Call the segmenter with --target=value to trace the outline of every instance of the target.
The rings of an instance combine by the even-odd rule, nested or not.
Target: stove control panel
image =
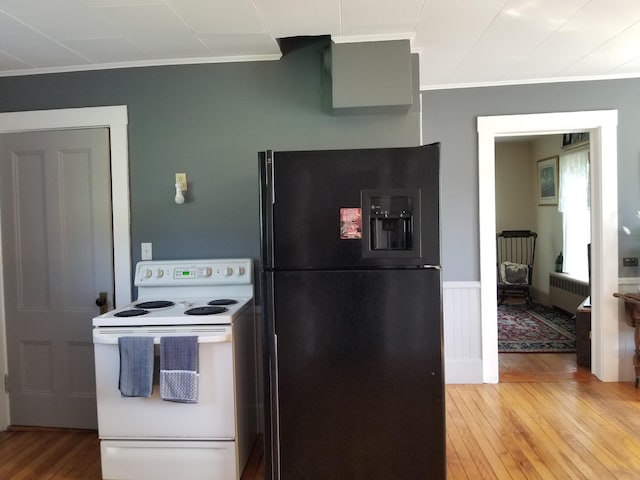
[[[253,261],[249,259],[215,259],[213,260],[186,260],[164,261],[140,261],[136,266],[135,285],[140,286],[156,286],[221,285],[252,284]]]
[[[176,267],[173,271],[173,279],[187,279],[206,278],[211,277],[213,271],[211,267],[192,267],[186,268]]]

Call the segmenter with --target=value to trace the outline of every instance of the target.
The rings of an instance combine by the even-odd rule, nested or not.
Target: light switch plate
[[[141,242],[141,260],[152,260],[152,243],[148,242],[148,243],[143,242],[142,244]]]

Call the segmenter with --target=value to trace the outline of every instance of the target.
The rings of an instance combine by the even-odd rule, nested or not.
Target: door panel
[[[4,274],[8,281],[6,289],[12,287],[11,279],[16,282],[17,299],[22,310],[34,312],[43,311],[49,309],[49,297],[47,283],[40,281],[44,273],[39,266],[46,265],[46,236],[47,228],[45,216],[46,209],[45,190],[45,165],[44,152],[16,152],[9,166],[5,153],[2,160],[3,186],[3,193],[6,199],[12,192],[15,197],[15,208],[3,208],[3,231],[11,225],[9,216],[13,216],[15,224],[13,235],[9,236],[9,230],[3,237],[3,242],[7,247],[7,252],[13,252],[30,261],[18,263],[15,275]],[[13,188],[5,182],[14,177]],[[6,170],[10,165],[10,170]]]
[[[10,134],[0,137],[0,157],[3,264],[7,329],[11,415],[11,424],[62,427],[96,428],[95,386],[91,334],[91,319],[99,313],[95,301],[100,291],[107,291],[112,303],[113,289],[112,220],[110,198],[110,165],[107,129],[76,130]]]

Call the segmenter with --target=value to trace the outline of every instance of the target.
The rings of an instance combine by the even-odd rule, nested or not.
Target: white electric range
[[[138,289],[137,300],[128,305],[93,318],[93,335],[96,371],[96,386],[99,434],[101,445],[102,474],[105,480],[160,479],[188,478],[192,480],[205,479],[237,480],[241,475],[258,432],[257,407],[257,377],[256,330],[253,293],[253,263],[251,259],[203,259],[197,260],[144,261],[137,263],[134,282]],[[161,400],[157,383],[159,364],[158,345],[163,336],[198,336],[199,392],[198,402],[193,404],[177,403]],[[118,338],[123,336],[146,336],[154,338],[155,350],[153,394],[149,397],[123,397],[118,388],[120,368]]]

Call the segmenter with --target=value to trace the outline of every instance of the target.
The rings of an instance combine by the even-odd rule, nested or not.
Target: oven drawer
[[[177,479],[200,480],[234,480],[238,478],[235,457],[235,442],[161,441],[101,441],[102,476],[104,480],[173,480]]]

